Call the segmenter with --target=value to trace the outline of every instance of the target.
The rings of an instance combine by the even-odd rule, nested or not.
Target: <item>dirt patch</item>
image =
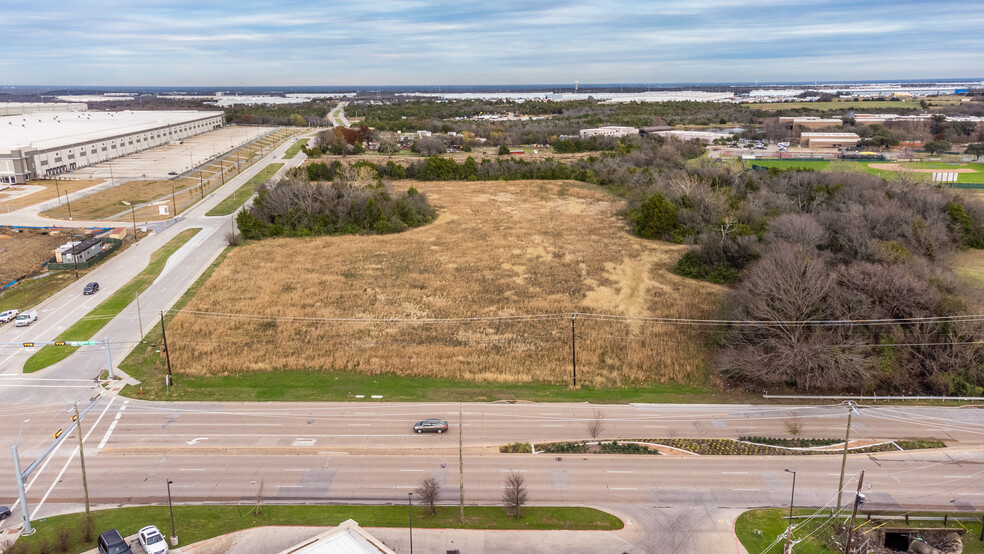
[[[624,204],[601,189],[581,183],[530,181],[492,182],[397,182],[402,187],[416,186],[441,213],[437,222],[399,234],[264,240],[234,249],[190,303],[187,310],[278,316],[277,320],[248,317],[229,320],[180,314],[167,332],[176,344],[171,359],[190,374],[228,374],[276,369],[343,370],[503,382],[569,382],[571,362],[571,318],[566,316],[524,317],[533,314],[593,313],[641,316],[708,318],[720,299],[721,287],[677,276],[670,271],[685,247],[633,237],[617,214]],[[703,339],[692,329],[649,322],[577,318],[576,322],[578,382],[600,386],[634,382],[703,382],[707,362]],[[344,321],[299,321],[304,317],[348,319]],[[420,319],[462,319],[430,325]],[[402,321],[380,322],[383,317]]]
[[[52,250],[64,243],[73,240],[71,232],[65,232],[35,229],[15,229],[7,227],[0,227],[0,286],[13,280],[41,273],[43,269],[42,265],[52,257]]]
[[[867,166],[873,169],[908,172],[923,173],[976,173],[976,170],[968,168],[956,168],[936,169],[916,168],[908,167],[903,164],[893,163],[871,163]]]

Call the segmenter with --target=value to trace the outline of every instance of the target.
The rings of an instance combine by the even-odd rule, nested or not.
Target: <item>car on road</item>
[[[30,310],[17,315],[15,320],[15,324],[17,327],[28,326],[32,323],[38,319],[38,315],[36,310]]]
[[[437,418],[429,418],[416,423],[413,428],[416,433],[433,432],[440,434],[448,430],[448,422]]]
[[[11,511],[9,507],[5,506],[0,506],[0,521],[4,520],[9,517],[10,517],[11,513]]]
[[[14,309],[0,312],[0,323],[7,323],[15,319],[19,312],[18,310]]]
[[[173,176],[179,175],[178,174],[178,173],[174,171],[171,171],[167,174]]]
[[[132,554],[132,551],[117,529],[112,529],[102,533],[99,537],[97,542],[98,552],[101,554]]]
[[[94,294],[99,291],[99,284],[96,282],[91,282],[84,286],[83,293],[85,295],[90,295]]]
[[[138,537],[138,541],[147,554],[168,554],[168,547],[164,537],[156,526],[150,525],[139,530]]]

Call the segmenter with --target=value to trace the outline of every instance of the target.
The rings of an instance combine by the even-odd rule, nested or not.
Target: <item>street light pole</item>
[[[848,401],[847,403],[849,410],[844,445],[842,455],[842,462],[841,466],[836,507],[836,511],[839,512],[841,507],[842,493],[844,485],[844,478],[850,433],[852,416],[856,411],[852,402]]]
[[[412,497],[413,493],[409,491],[408,496],[408,502],[409,522],[410,544],[410,554],[414,553],[413,552],[412,527]]]
[[[18,450],[18,445],[24,425],[30,420],[26,418],[22,423],[17,439],[11,448],[17,482],[18,491],[24,525],[21,534],[23,536],[27,536],[33,534],[36,530],[31,526],[29,506],[27,505],[26,492],[24,485],[24,478],[21,469]]]
[[[167,478],[166,483],[167,483],[168,497],[170,515],[172,528],[171,540],[172,546],[176,546],[177,542],[177,538],[175,530],[172,499],[171,495],[170,486],[174,482]]]
[[[90,520],[90,505],[87,481],[87,476],[85,466],[83,439],[83,434],[81,418],[78,409],[78,405],[76,402],[74,406],[76,424],[79,442],[79,451],[82,474],[82,482],[84,493],[86,519]]]
[[[139,239],[138,238],[136,225],[135,221],[135,217],[134,206],[131,202],[123,201],[121,202],[127,205],[131,208],[131,214],[133,229],[134,238],[136,243]]]
[[[789,511],[789,519],[788,521],[785,554],[791,554],[791,550],[792,544],[791,545],[792,522],[793,508],[795,491],[796,471],[792,471],[788,469],[783,470],[788,473],[792,473],[793,477],[791,497]]]
[[[172,187],[172,205],[173,217],[177,217],[176,202],[176,197],[174,181],[172,180],[171,179]]]

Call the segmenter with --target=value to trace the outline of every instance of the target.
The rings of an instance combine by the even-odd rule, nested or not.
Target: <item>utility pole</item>
[[[172,186],[172,205],[173,217],[177,217],[178,213],[177,214],[176,203],[176,196],[174,182],[175,181],[171,180]]]
[[[864,501],[864,497],[861,493],[865,471],[863,467],[860,471],[857,490],[849,526],[847,539],[845,546],[845,554],[849,554],[853,538],[854,526],[856,516],[858,508]]]
[[[82,480],[84,495],[86,519],[90,519],[90,505],[85,465],[83,441],[83,432],[81,424],[81,418],[79,412],[77,402],[74,407],[79,443],[79,451],[82,474]]]
[[[201,171],[200,172],[200,182],[201,198],[204,199],[204,184],[203,175]]]
[[[139,302],[139,292],[135,292],[135,296],[136,306],[138,314],[138,327],[139,325],[138,332],[139,338],[141,341],[143,337],[142,326],[142,320],[140,307]]]
[[[161,317],[162,333],[166,358],[168,373],[166,381],[168,385],[172,384],[172,377],[171,366],[169,356],[169,349],[167,343],[166,337],[165,322],[163,312],[160,312]]]
[[[576,343],[575,324],[575,320],[576,314],[572,313],[571,316],[571,326],[572,348],[571,352],[572,356],[572,378],[573,386],[575,389],[577,385],[576,362]]]
[[[791,498],[789,512],[789,517],[787,529],[786,543],[784,553],[787,554],[793,553],[791,549],[792,545],[791,537],[792,531],[792,523],[794,499],[795,492],[796,472],[788,469],[783,470],[793,475]]]
[[[464,523],[464,491],[463,468],[463,421],[461,404],[459,403],[459,474],[459,494],[460,516],[460,522]]]
[[[846,463],[846,458],[848,450],[848,445],[850,434],[852,416],[856,411],[852,402],[846,401],[849,409],[846,432],[842,456],[842,461],[838,489],[836,511],[839,512],[841,507],[842,492],[844,484],[844,478]]]

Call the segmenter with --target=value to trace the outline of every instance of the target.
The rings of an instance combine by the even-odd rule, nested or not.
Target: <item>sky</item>
[[[460,85],[592,83],[687,83],[984,78],[984,2],[976,1],[713,0],[420,1],[406,0],[291,1],[215,0],[47,0],[43,2],[0,0],[0,85],[183,86],[237,86]]]

